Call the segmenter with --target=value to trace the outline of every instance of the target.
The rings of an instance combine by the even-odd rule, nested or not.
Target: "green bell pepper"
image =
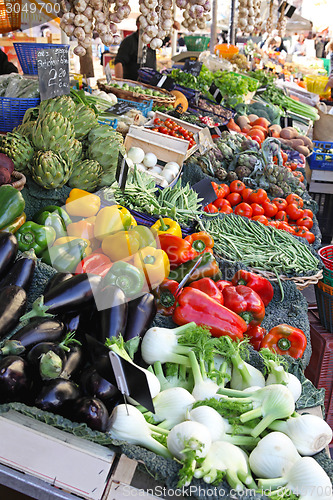
[[[88,244],[88,242],[78,238],[74,240],[68,242],[61,245],[54,246],[44,251],[41,257],[43,262],[55,268],[59,272],[68,272],[73,273],[81,261],[85,256],[85,250]]]
[[[25,206],[25,201],[21,193],[11,185],[2,185],[0,188],[0,229],[4,228],[13,222],[17,218],[21,215],[24,210]]]
[[[68,214],[62,207],[54,205],[50,205],[45,207],[36,213],[34,214],[33,219],[35,222],[38,222],[37,218],[38,219],[39,219],[42,213],[46,212],[51,213],[56,213],[59,215],[63,222],[65,229],[70,223],[71,225],[72,221]]]
[[[56,233],[56,238],[66,237],[67,233],[65,224],[63,220],[59,214],[55,212],[44,211],[38,213],[38,216],[34,216],[34,222],[47,227],[53,227]]]
[[[218,264],[212,253],[208,252],[199,255],[192,260],[185,262],[175,269],[171,270],[168,277],[169,280],[174,280],[180,283],[191,270],[196,262],[202,257],[201,262],[191,275],[187,282],[188,283],[207,277],[215,280],[220,278],[221,274]]]
[[[56,232],[52,227],[39,225],[32,221],[28,221],[21,226],[15,234],[18,242],[18,249],[23,252],[32,249],[33,249],[38,257],[47,247],[52,245],[56,238]]]
[[[128,231],[129,234],[135,234],[139,242],[140,246],[139,249],[144,248],[148,246],[151,247],[156,247],[156,239],[150,228],[146,226],[140,225],[138,225]]]
[[[126,297],[133,297],[140,293],[143,287],[145,279],[143,272],[134,266],[126,262],[122,261],[118,261],[113,264],[111,268],[104,278],[103,283],[104,286],[111,284],[115,285],[122,289]]]

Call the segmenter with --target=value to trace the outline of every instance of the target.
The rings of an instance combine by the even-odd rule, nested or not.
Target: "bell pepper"
[[[52,245],[56,238],[56,232],[52,227],[48,226],[43,226],[31,221],[27,221],[18,230],[15,234],[18,242],[18,249],[23,252],[32,249],[34,250],[36,255],[39,256],[47,247]]]
[[[175,295],[179,285],[177,281],[165,279],[153,292],[155,298],[155,302],[157,307],[157,312],[165,316],[171,316],[175,310],[177,301]]]
[[[66,210],[70,216],[86,217],[90,217],[96,215],[100,208],[101,201],[99,196],[80,189],[75,188],[70,191],[69,196],[66,201]]]
[[[73,236],[67,236],[65,237],[59,238],[54,241],[53,246],[58,246],[69,243],[78,239],[83,241],[86,242],[85,252],[85,256],[87,256],[91,254],[92,253],[92,249],[90,245],[90,241],[86,239]]]
[[[257,325],[258,326],[250,326],[246,332],[245,331],[245,335],[249,337],[250,344],[252,345],[255,350],[259,351],[263,339],[266,334],[266,329],[262,327]]]
[[[203,254],[201,263],[199,265],[192,274],[188,281],[188,283],[207,277],[212,279],[220,277],[220,270],[218,264],[215,259],[212,253],[208,252]],[[183,279],[190,271],[193,267],[193,266],[201,256],[199,255],[191,260],[181,265],[177,268],[171,271],[170,272],[168,278],[176,281],[180,283]]]
[[[74,273],[77,267],[80,262],[85,256],[85,250],[87,246],[87,241],[79,239],[74,239],[60,245],[54,246],[44,251],[41,257],[43,262],[54,267],[57,271],[61,272],[65,272]]]
[[[208,278],[203,278],[188,285],[192,288],[194,288],[202,291],[215,300],[219,303],[223,305],[224,302],[222,293],[219,289],[216,284],[212,279]]]
[[[94,252],[83,259],[78,265],[75,271],[75,274],[79,274],[86,273],[96,274],[104,277],[110,269],[112,265],[112,263],[108,257],[102,253],[98,252]]]
[[[234,286],[241,285],[245,285],[255,291],[261,298],[263,302],[265,307],[267,306],[272,299],[274,294],[274,290],[272,285],[269,280],[261,276],[254,273],[243,270],[238,270],[240,271],[236,272],[232,279],[232,283]]]
[[[137,235],[133,233],[126,231],[119,231],[104,238],[102,242],[102,251],[114,262],[125,259],[135,254],[139,249],[140,244]]]
[[[43,212],[54,213],[58,214],[62,220],[65,228],[72,222],[72,221],[65,209],[59,206],[55,205],[48,205],[34,214],[33,219],[34,222],[37,222],[37,220]]]
[[[224,280],[219,280],[215,283],[217,287],[223,294],[223,292],[224,288],[228,286],[232,286],[232,283],[230,281]]]
[[[210,329],[212,336],[217,337],[228,335],[232,340],[243,339],[243,334],[248,328],[246,322],[239,316],[222,305],[218,303],[213,299],[200,290],[187,287],[182,292],[178,298],[178,305],[175,310],[172,319],[178,325],[183,325],[193,321],[198,325],[205,326]]]
[[[136,296],[141,292],[145,282],[144,275],[142,271],[131,264],[123,261],[119,261],[114,263],[109,271],[103,280],[103,285],[105,286],[110,284],[115,285],[122,289],[126,297],[132,297]]]
[[[138,248],[143,248],[147,246],[156,247],[156,240],[153,233],[149,227],[141,225],[138,225],[129,230],[129,234],[134,234],[138,240],[139,242],[140,247]]]
[[[24,212],[20,215],[14,220],[9,224],[1,229],[0,231],[3,232],[9,232],[14,234],[26,221],[26,215]]]
[[[137,253],[134,257],[134,264],[138,269],[142,269],[150,289],[156,288],[162,281],[168,277],[170,271],[170,267],[169,260],[167,254],[163,250],[152,247],[145,247],[137,252]]]
[[[281,355],[288,355],[296,359],[302,357],[303,354],[307,345],[307,338],[302,330],[287,324],[280,324],[271,329],[264,338],[261,344],[261,348],[267,348]]]
[[[181,238],[182,237],[182,233],[180,225],[175,221],[169,218],[162,218],[162,216],[160,216],[158,221],[157,221],[151,226],[151,230],[155,232],[154,233],[158,235],[165,234],[170,234],[175,235]]]
[[[56,233],[56,237],[59,238],[67,236],[67,233],[66,228],[62,219],[56,212],[51,212],[43,211],[45,212],[40,212],[40,214],[36,217],[34,217],[34,221],[39,224],[44,226],[53,227]]]
[[[72,223],[67,226],[67,235],[71,237],[75,237],[77,238],[89,240],[91,247],[93,251],[99,247],[100,243],[94,236],[94,223],[89,221],[89,219],[83,219],[79,221]]]
[[[193,259],[196,255],[196,251],[192,248],[190,243],[178,236],[165,233],[160,235],[159,236],[159,240],[161,249],[167,253],[169,260],[171,269],[175,269],[182,264]]]
[[[94,228],[94,235],[98,240],[102,240],[112,234],[121,231],[127,231],[131,226],[132,221],[130,213],[124,213],[123,211],[119,210],[117,205],[113,205],[102,208],[97,214],[95,223]]]
[[[185,237],[184,240],[189,242],[192,248],[196,253],[196,256],[201,254],[207,252],[213,253],[214,240],[213,239],[209,234],[203,231],[195,233],[194,233]]]
[[[137,222],[133,216],[128,209],[120,205],[116,205],[119,211],[124,215],[126,215],[130,217],[131,218],[131,222],[130,227],[135,227],[137,226]]]
[[[246,286],[240,285],[235,287],[231,285],[223,289],[224,306],[231,310],[243,318],[246,323],[250,326],[260,325],[264,318],[265,314],[265,308],[263,302],[258,294],[253,290]]]
[[[20,191],[19,191],[10,185],[2,185],[0,188],[0,230],[7,226],[20,216],[24,210],[25,206],[25,201]]]

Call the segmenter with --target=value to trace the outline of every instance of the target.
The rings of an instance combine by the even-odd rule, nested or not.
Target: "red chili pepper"
[[[214,281],[210,278],[203,278],[199,280],[194,282],[189,285],[192,288],[200,290],[215,300],[219,303],[223,305],[223,297],[222,293],[219,289]]]
[[[174,269],[184,263],[188,261],[193,259],[197,254],[194,248],[192,248],[191,244],[187,241],[178,236],[165,233],[166,234],[160,234],[159,238],[161,249],[167,253],[170,263],[170,269]]]
[[[202,291],[187,287],[182,292],[178,299],[178,304],[173,315],[173,321],[178,325],[183,325],[193,321],[198,325],[206,326],[210,329],[212,336],[217,337],[228,335],[232,340],[243,339],[243,334],[247,329],[247,325],[243,319],[236,314],[217,302]]]
[[[184,240],[188,242],[196,253],[195,256],[208,252],[213,253],[214,240],[209,234],[204,231],[194,233],[185,237]]]
[[[236,272],[232,279],[232,283],[234,286],[241,285],[245,285],[255,291],[259,295],[263,302],[265,307],[267,306],[272,299],[274,294],[274,290],[272,285],[269,280],[261,276],[254,273],[248,272],[244,270],[239,270],[241,271]]]
[[[218,289],[223,293],[224,288],[228,286],[232,286],[232,282],[225,280],[219,280],[215,282],[215,283]]]
[[[225,307],[226,307],[240,316],[250,326],[260,325],[264,318],[265,314],[265,307],[263,302],[259,295],[253,290],[247,286],[240,285],[235,287],[234,286],[226,287],[223,292],[224,302]]]
[[[260,326],[250,326],[246,332],[245,331],[245,335],[249,337],[250,343],[253,347],[255,350],[259,351],[263,339],[266,334],[266,329]]]
[[[98,252],[93,252],[88,256],[83,259],[78,265],[75,271],[75,274],[89,273],[98,275],[105,276],[112,265],[111,260],[107,256],[102,253]]]
[[[177,289],[179,285],[179,283],[173,280],[165,279],[153,292],[155,297],[155,301],[157,308],[157,312],[165,316],[171,316],[175,309],[177,301],[175,295]]]
[[[289,355],[296,359],[301,357],[305,350],[307,343],[306,336],[302,330],[286,324],[280,324],[270,330],[268,334],[264,338],[261,344],[261,348],[267,348],[274,352],[274,351],[281,355]]]

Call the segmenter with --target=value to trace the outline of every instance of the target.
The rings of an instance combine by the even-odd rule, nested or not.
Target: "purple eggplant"
[[[59,378],[45,382],[40,392],[35,399],[35,405],[39,408],[45,411],[49,411],[57,413],[67,416],[72,402],[78,398],[80,394],[78,386],[71,381]]]
[[[16,327],[19,322],[20,318],[25,311],[26,307],[27,298],[25,290],[19,286],[12,285],[6,287],[0,291],[0,338],[4,337],[8,334]]]
[[[18,356],[8,356],[0,360],[0,402],[3,403],[12,401],[25,402],[27,401],[31,385],[31,376],[28,364],[25,360]]]
[[[107,408],[110,413],[114,406],[119,403],[122,398],[121,394],[117,387],[99,375],[94,367],[90,366],[83,371],[80,378],[80,384],[79,384],[83,394],[86,396],[95,397],[103,401]]]
[[[32,281],[36,263],[36,258],[31,257],[23,255],[15,261],[7,275],[0,281],[0,289],[1,289],[7,286],[14,285],[22,287],[26,291],[28,291]]]
[[[84,423],[93,430],[96,430],[102,432],[106,432],[108,423],[109,415],[108,411],[106,407],[102,401],[96,398],[85,397],[81,397],[74,401],[72,408],[71,417],[72,420],[77,422]]]
[[[156,314],[156,306],[155,302],[154,297],[151,293],[147,293],[142,296],[136,299],[129,302],[128,309],[128,316],[126,330],[124,335],[124,340],[127,341],[137,336],[143,337],[146,332],[150,326],[152,321]]]
[[[63,364],[65,363],[66,359],[66,355],[64,351],[59,344],[51,342],[42,342],[33,346],[27,354],[26,359],[31,366],[35,368],[39,368],[40,359],[42,355],[50,351],[54,352],[58,356],[59,356]]]
[[[67,355],[67,358],[63,366],[63,370],[59,376],[60,378],[69,379],[83,366],[84,360],[83,351],[79,345],[74,345],[76,346],[71,347]]]
[[[16,257],[18,246],[17,239],[13,234],[5,232],[1,232],[0,235],[0,279],[7,273],[10,268]]]
[[[55,287],[59,284],[73,277],[73,274],[69,273],[56,273],[48,282],[44,290],[44,295],[50,291],[51,289]]]
[[[102,289],[98,298],[98,306],[100,310],[96,312],[95,316],[97,327],[95,330],[95,335],[92,333],[100,342],[104,343],[107,338],[116,337],[120,335],[118,334],[124,335],[127,321],[127,314],[128,306],[124,292],[118,287],[113,285],[109,285]]]

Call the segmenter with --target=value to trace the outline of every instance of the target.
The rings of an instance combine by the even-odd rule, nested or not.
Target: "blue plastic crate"
[[[333,146],[333,142],[317,141],[313,141],[314,149],[310,157],[307,158],[311,170],[326,170],[333,171]],[[327,152],[331,150],[332,152]]]
[[[25,113],[27,109],[38,106],[40,102],[40,98],[32,98],[24,99],[20,98],[0,97],[0,132],[8,132],[12,131],[15,127],[21,124]]]
[[[143,116],[147,117],[149,111],[151,111],[153,106],[153,100],[150,100],[138,102],[118,98],[118,102],[126,102],[132,105],[136,108],[142,112]]]
[[[103,118],[100,117],[98,120],[98,123],[101,125],[107,125],[113,128],[113,129],[117,129],[118,121],[117,119],[105,118],[107,117]]]
[[[37,62],[37,52],[43,49],[66,48],[69,48],[69,45],[60,44],[34,43],[18,43],[14,42],[13,45],[15,49],[21,67],[24,74],[34,75],[38,75]]]

